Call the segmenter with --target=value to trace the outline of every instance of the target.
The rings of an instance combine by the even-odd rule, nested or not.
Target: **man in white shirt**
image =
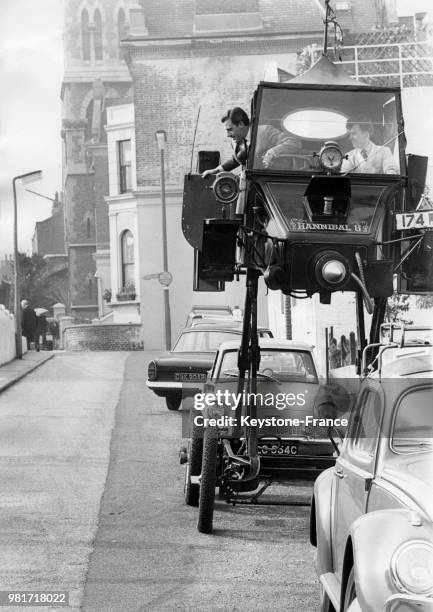
[[[348,119],[347,124],[350,139],[354,148],[348,153],[343,161],[341,169],[342,173],[352,172],[357,173],[386,174],[399,174],[399,167],[390,150],[389,147],[376,145],[371,139],[374,129],[372,121],[364,115],[357,118]]]

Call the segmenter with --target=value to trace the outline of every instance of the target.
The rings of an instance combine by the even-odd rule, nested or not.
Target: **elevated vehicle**
[[[433,289],[433,213],[417,209],[424,188],[427,159],[412,155],[407,158],[400,89],[396,87],[378,87],[355,81],[327,57],[327,34],[323,57],[304,74],[284,83],[261,82],[251,100],[250,142],[238,145],[242,170],[240,176],[225,172],[213,178],[190,174],[185,177],[182,225],[184,236],[195,252],[194,289],[219,291],[225,283],[246,276],[246,292],[241,346],[239,351],[237,392],[249,396],[257,390],[257,372],[261,367],[257,328],[257,302],[258,280],[261,275],[269,288],[297,298],[308,298],[317,293],[322,303],[330,303],[336,291],[354,292],[356,305],[359,373],[362,352],[367,343],[363,310],[372,314],[370,344],[377,344],[388,298],[393,292],[393,277],[397,276],[399,290],[409,293],[431,293]],[[230,470],[239,475],[228,482],[233,491],[254,491],[258,486],[261,458],[258,452],[257,428],[246,426],[238,435],[247,442],[235,448],[232,440],[228,438],[225,448]],[[264,133],[278,131],[292,146],[292,153],[263,155]],[[361,129],[370,134],[373,144],[368,151],[358,147],[359,162],[352,163],[355,156],[355,133]],[[257,407],[250,403],[236,410],[235,418],[240,419],[242,409],[254,419]],[[326,0],[326,35],[329,23],[336,23]],[[368,355],[369,364],[376,358],[377,345]]]
[[[377,359],[377,369],[363,380],[344,440],[334,430],[333,443],[341,448],[335,466],[323,472],[316,480],[311,508],[310,539],[316,550],[316,569],[321,582],[322,612],[364,612],[433,611],[433,508],[432,504],[433,476],[433,345],[396,342],[388,338],[387,344],[381,344]],[[403,329],[403,335],[411,336],[410,331]]]
[[[205,324],[195,327],[185,328],[178,337],[171,351],[148,363],[148,377],[146,383],[147,387],[157,395],[165,398],[168,410],[177,410],[181,407],[182,397],[191,396],[200,391],[207,378],[207,372],[211,369],[218,346],[224,341],[241,337],[241,329],[237,326],[221,324]],[[271,332],[266,328],[259,328],[258,332],[261,337],[271,337]]]

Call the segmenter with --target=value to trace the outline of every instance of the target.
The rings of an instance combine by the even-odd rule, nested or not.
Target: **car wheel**
[[[344,600],[343,611],[346,612],[349,608],[351,604],[357,597],[356,593],[355,576],[354,567],[352,567],[346,585]]]
[[[210,427],[205,430],[203,444],[203,453],[199,499],[199,511],[198,524],[197,528],[200,533],[212,533],[216,480],[218,441],[217,427]]]
[[[188,460],[186,465],[184,493],[185,497],[185,501],[187,505],[197,507],[199,504],[200,485],[191,482],[191,476],[199,476],[201,472],[203,451],[203,438],[198,436],[195,428],[194,428],[191,439],[188,445]]]
[[[166,396],[166,405],[169,410],[173,411],[177,411],[179,408],[181,404],[182,396],[173,394],[171,395]]]

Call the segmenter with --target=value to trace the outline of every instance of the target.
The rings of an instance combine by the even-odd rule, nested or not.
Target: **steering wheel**
[[[311,157],[306,155],[294,154],[289,154],[285,155],[280,155],[273,158],[268,167],[268,169],[279,170],[308,170],[313,169],[313,162]]]

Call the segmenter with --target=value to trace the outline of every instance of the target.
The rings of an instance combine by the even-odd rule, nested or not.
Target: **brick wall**
[[[142,326],[137,324],[109,324],[105,325],[82,325],[67,327],[64,332],[63,343],[65,350],[73,351],[124,350],[128,351],[137,350],[143,350],[143,337]]]

